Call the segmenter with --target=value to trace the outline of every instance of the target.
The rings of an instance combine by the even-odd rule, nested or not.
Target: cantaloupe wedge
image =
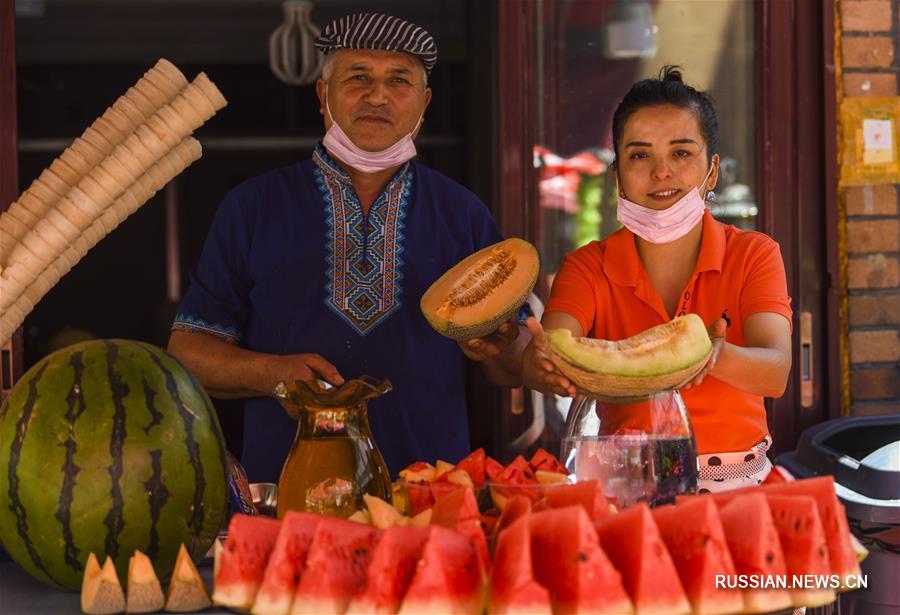
[[[371,523],[373,527],[380,529],[385,529],[398,525],[406,525],[410,519],[405,516],[392,505],[380,498],[364,493],[363,497],[371,517]]]
[[[126,605],[125,597],[116,572],[115,567],[111,558],[107,557],[101,570],[94,552],[90,552],[85,568],[81,596],[81,608],[84,613],[91,615],[104,615],[124,612]]]
[[[368,510],[359,509],[352,514],[347,518],[349,522],[350,521],[357,522],[366,525],[372,525],[372,519],[371,515]]]
[[[441,460],[436,460],[435,471],[433,480],[436,480],[456,467],[455,465],[445,461]]]
[[[139,550],[135,550],[134,554],[129,560],[127,587],[126,608],[126,613],[145,613],[158,611],[162,609],[165,603],[164,595],[158,578],[154,570],[151,560]]]
[[[432,516],[433,508],[427,508],[409,519],[409,525],[415,527],[424,527],[430,525]]]
[[[216,538],[214,545],[214,564],[213,579],[217,576],[220,566],[220,562],[222,553],[224,549],[223,545],[220,539]]]
[[[562,484],[568,482],[568,474],[539,470],[535,471],[535,476],[539,484]]]
[[[456,469],[446,473],[446,480],[454,484],[475,489],[474,483],[467,471],[463,469]]]
[[[165,605],[165,610],[169,612],[188,612],[202,610],[208,607],[212,604],[203,581],[183,543],[178,554],[168,589]]]

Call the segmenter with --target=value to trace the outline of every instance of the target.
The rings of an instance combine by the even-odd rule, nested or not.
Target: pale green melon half
[[[712,350],[712,344],[701,318],[695,314],[688,314],[624,340],[612,341],[572,336],[570,331],[563,329],[547,331],[547,354],[552,363],[583,392],[610,397],[636,397],[649,395],[680,386],[692,378],[703,368]]]

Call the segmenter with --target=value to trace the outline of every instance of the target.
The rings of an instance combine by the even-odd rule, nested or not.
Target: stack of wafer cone
[[[0,344],[5,343],[44,295],[95,245],[201,155],[200,143],[189,135],[228,103],[215,86],[202,72],[189,84],[178,68],[162,58],[60,155],[0,217]]]

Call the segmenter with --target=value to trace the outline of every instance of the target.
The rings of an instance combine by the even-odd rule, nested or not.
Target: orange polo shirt
[[[790,322],[792,316],[784,266],[778,243],[762,233],[743,231],[716,221],[708,211],[704,216],[701,247],[695,270],[678,306],[678,315],[694,312],[708,325],[724,315],[728,323],[726,341],[744,347],[743,321],[752,313],[771,312],[783,315]],[[595,241],[567,255],[554,281],[545,311],[561,311],[575,317],[589,337],[613,340],[623,339],[670,320],[660,296],[653,286],[638,256],[633,233],[623,228],[601,241]],[[743,392],[713,377],[706,377],[701,386],[681,391],[694,428],[700,454],[748,450],[768,433],[763,397]]]

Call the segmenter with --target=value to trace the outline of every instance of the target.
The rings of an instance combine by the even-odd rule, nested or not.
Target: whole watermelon
[[[0,408],[0,540],[15,561],[36,578],[51,585],[74,589],[80,587],[84,565],[91,551],[102,561],[107,554],[113,558],[121,578],[126,578],[128,559],[137,548],[149,555],[160,578],[169,577],[182,541],[196,561],[206,553],[224,520],[226,509],[225,450],[220,428],[211,400],[190,372],[176,359],[157,347],[129,340],[98,340],[73,345],[45,357],[24,375]]]

